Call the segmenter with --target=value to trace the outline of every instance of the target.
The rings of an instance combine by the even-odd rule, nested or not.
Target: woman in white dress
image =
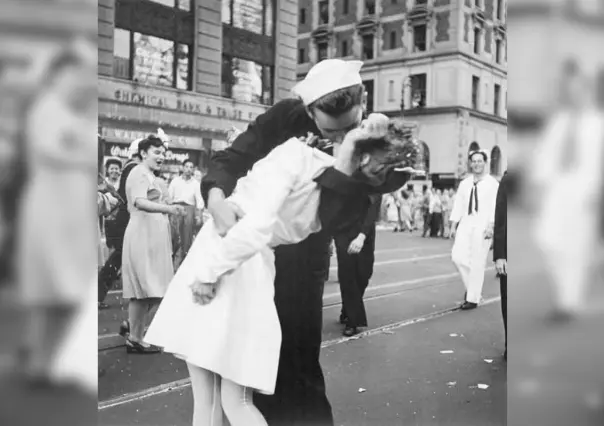
[[[280,326],[273,299],[275,274],[273,248],[279,245],[296,243],[321,230],[318,210],[321,190],[315,179],[331,166],[348,175],[356,173],[371,185],[378,185],[384,182],[389,163],[403,144],[388,133],[388,118],[381,116],[348,133],[335,158],[293,138],[276,148],[256,164],[248,175],[241,179],[229,200],[245,212],[244,217],[221,239],[212,219],[205,224],[171,283],[145,338],[146,342],[156,345],[186,361],[190,372],[195,405],[193,419],[193,426],[221,425],[222,408],[232,426],[266,425],[266,421],[252,402],[253,391],[268,394],[274,394],[281,341]]]

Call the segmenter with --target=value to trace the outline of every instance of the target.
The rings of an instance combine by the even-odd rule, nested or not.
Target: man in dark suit
[[[364,221],[358,222],[348,230],[335,235],[335,243],[338,262],[338,278],[342,299],[342,309],[340,317],[340,323],[346,326],[343,334],[349,337],[358,333],[360,327],[367,327],[367,318],[363,298],[366,289],[373,272],[375,255],[376,222],[379,215],[382,199],[381,195],[369,195],[371,204]]]
[[[501,302],[505,333],[505,348],[504,359],[507,360],[507,206],[508,178],[507,170],[500,182],[496,200],[495,217],[493,243],[493,258],[496,264],[497,273],[500,279]]]

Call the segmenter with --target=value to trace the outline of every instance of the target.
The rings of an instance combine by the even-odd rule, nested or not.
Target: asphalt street
[[[504,338],[499,299],[499,287],[492,268],[487,270],[482,305],[476,310],[463,312],[456,309],[463,299],[463,287],[450,260],[451,240],[423,238],[415,235],[379,231],[377,239],[375,273],[365,297],[370,326],[359,336],[344,338],[337,320],[341,308],[335,256],[332,260],[330,279],[325,288],[322,364],[326,376],[328,395],[333,407],[336,425],[349,426],[374,425],[445,425],[484,426],[505,425],[506,395],[506,365],[503,360]],[[126,354],[123,341],[115,335],[119,322],[127,315],[118,291],[108,298],[111,309],[99,312],[99,366],[105,373],[99,380],[99,425],[143,425],[172,426],[191,425],[192,402],[185,364],[167,354],[141,356]]]

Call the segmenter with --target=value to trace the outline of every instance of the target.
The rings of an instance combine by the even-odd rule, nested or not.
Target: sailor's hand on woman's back
[[[209,192],[208,203],[208,210],[214,221],[217,230],[220,236],[224,236],[244,215],[243,209],[225,199],[224,192],[218,188],[214,188]]]

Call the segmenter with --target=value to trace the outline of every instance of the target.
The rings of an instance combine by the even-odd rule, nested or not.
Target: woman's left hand
[[[216,283],[204,283],[199,281],[195,281],[190,287],[192,291],[194,304],[195,303],[202,305],[208,304],[215,298],[216,294],[217,287]]]

